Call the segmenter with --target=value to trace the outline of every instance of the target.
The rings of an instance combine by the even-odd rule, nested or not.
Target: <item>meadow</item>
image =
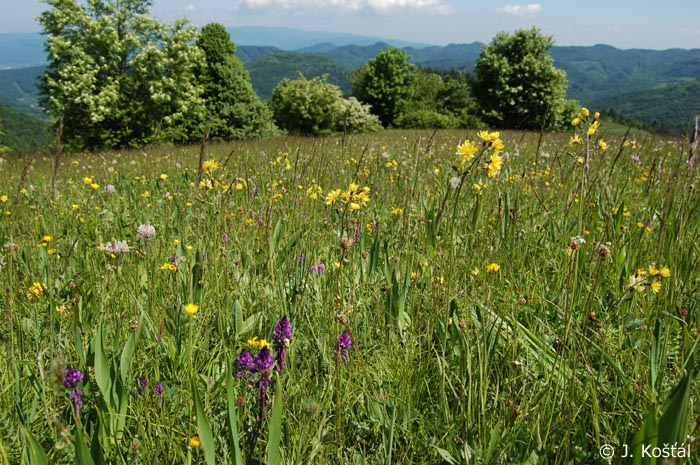
[[[64,154],[55,167],[53,157],[9,158],[0,164],[0,273],[3,311],[0,320],[0,463],[75,464],[313,464],[566,464],[605,463],[599,448],[608,443],[620,451],[638,439],[698,445],[697,386],[689,375],[698,368],[700,194],[698,167],[689,167],[687,143],[647,134],[613,135],[592,114],[582,114],[579,126],[567,134],[455,131],[386,131],[375,134],[209,144],[200,161],[200,147],[160,147],[87,154]]]

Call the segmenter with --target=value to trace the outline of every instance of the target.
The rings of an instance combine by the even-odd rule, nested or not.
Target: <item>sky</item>
[[[512,32],[518,29],[537,27],[545,34],[554,37],[555,45],[583,45],[606,44],[625,49],[633,48],[656,49],[681,48],[700,48],[700,0],[592,0],[582,1],[564,0],[538,1],[517,3],[512,0],[226,0],[153,0],[151,14],[166,23],[185,16],[197,27],[215,21],[228,27],[245,26],[276,26],[318,31],[343,32],[438,45],[453,43],[489,42],[499,32]],[[32,32],[40,29],[34,18],[48,6],[40,0],[0,0],[0,32]]]

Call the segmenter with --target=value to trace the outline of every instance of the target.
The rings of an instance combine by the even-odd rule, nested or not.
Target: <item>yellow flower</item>
[[[400,215],[404,212],[402,208],[397,207],[397,208],[392,209],[390,212],[390,214],[395,215]]]
[[[588,117],[590,114],[590,112],[588,108],[584,107],[581,108],[581,113],[584,117]]]
[[[671,276],[671,273],[669,268],[667,267],[662,267],[659,271],[659,276],[661,276],[663,278],[667,278]]]
[[[163,181],[167,180],[168,176],[167,174],[163,173],[164,174],[160,174],[159,178]]]
[[[90,186],[93,190],[97,190],[99,188],[99,184],[93,182],[93,183],[90,184]]]
[[[492,264],[487,265],[486,270],[487,273],[494,273],[499,271],[501,266],[495,263],[490,263]]]
[[[479,267],[476,267],[470,271],[471,275],[476,277],[477,276],[478,276],[480,272],[478,268]]]
[[[461,164],[464,165],[471,160],[474,156],[476,152],[477,148],[476,144],[469,140],[467,140],[457,146],[456,156],[458,154]]]
[[[161,270],[166,271],[170,271],[174,272],[177,271],[177,266],[171,263],[167,262],[160,267]]]
[[[219,169],[221,165],[215,160],[211,159],[204,161],[202,167],[203,171],[208,173],[211,172],[215,171]]]
[[[503,157],[494,152],[491,157],[487,169],[487,174],[489,177],[493,177],[500,171],[502,167]]]
[[[657,294],[660,290],[662,286],[661,282],[660,280],[656,280],[651,283],[650,287],[653,293]]]
[[[579,145],[583,142],[582,141],[581,137],[577,134],[576,134],[570,138],[569,145],[572,146]]]
[[[189,316],[194,316],[198,311],[199,310],[199,306],[195,304],[189,303],[184,306],[185,313],[186,312]]]
[[[653,264],[650,264],[648,268],[648,270],[649,276],[654,277],[658,275],[659,275],[659,271],[657,267]]]
[[[194,436],[190,438],[189,443],[190,447],[195,448],[196,448],[200,447],[201,443],[201,441],[199,437],[198,436]]]
[[[83,183],[86,185],[90,185],[94,182],[92,177],[84,177],[83,179]]]
[[[341,263],[337,261],[336,260],[333,264],[334,268],[336,271],[341,269]]]
[[[331,205],[335,203],[338,199],[342,193],[341,189],[335,189],[327,194],[326,199],[326,203],[327,205]]]
[[[246,342],[251,347],[255,349],[271,348],[269,342],[264,339],[260,339],[256,336]]]
[[[3,195],[1,196],[0,197],[0,202],[5,203],[8,201],[8,197],[7,195]]]
[[[594,120],[595,118],[596,120],[600,118],[600,112],[595,112],[594,116]]]
[[[46,290],[46,286],[43,284],[39,282],[33,282],[32,286],[29,288],[29,292],[37,296],[41,295]]]
[[[53,237],[49,235],[44,235],[42,238],[42,242],[49,242],[53,240]]]
[[[578,118],[574,118],[571,123],[573,125],[571,126],[578,127],[580,124],[580,119],[577,117]]]
[[[598,121],[594,121],[589,127],[587,131],[587,133],[589,136],[593,136],[597,131],[598,127],[599,129],[600,122]]]
[[[608,147],[607,143],[601,139],[599,140],[598,141],[598,147],[602,150],[606,150]]]

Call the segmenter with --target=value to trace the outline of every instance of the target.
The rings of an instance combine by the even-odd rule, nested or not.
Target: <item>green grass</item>
[[[681,401],[666,404],[673,388],[698,365],[698,172],[687,173],[684,142],[638,137],[628,144],[612,135],[606,151],[593,150],[586,185],[582,149],[569,147],[569,135],[503,132],[506,155],[500,175],[489,179],[479,158],[459,189],[451,187],[458,143],[477,134],[461,131],[389,131],[373,135],[316,139],[286,138],[208,146],[206,157],[221,165],[198,182],[198,148],[175,147],[64,156],[52,191],[52,159],[9,159],[0,166],[0,276],[4,287],[0,339],[5,354],[0,363],[0,460],[12,463],[223,463],[351,463],[364,464],[503,463],[594,464],[601,446],[631,444],[650,412],[676,411]],[[257,429],[256,389],[237,376],[236,358],[254,336],[271,340],[274,324],[285,315],[294,327],[284,370]],[[347,190],[351,182],[370,187],[370,201],[356,211],[325,204],[326,195],[334,189]],[[67,365],[83,372],[83,404],[78,416],[63,382]],[[346,326],[353,336],[347,364],[334,354],[336,339]],[[690,386],[686,433],[697,437],[696,385]],[[111,239],[128,241],[131,251],[113,257],[100,248]],[[156,228],[155,238],[139,240],[136,227],[148,221]],[[669,277],[642,275],[653,264],[670,270]],[[194,318],[183,311],[188,302],[200,305]],[[160,269],[174,253],[177,270]],[[320,262],[326,266],[323,274],[310,272]],[[479,195],[472,186],[479,181],[486,186]],[[662,283],[656,294],[649,284]]]

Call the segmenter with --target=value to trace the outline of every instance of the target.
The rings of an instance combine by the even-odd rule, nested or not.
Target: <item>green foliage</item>
[[[361,101],[370,105],[373,113],[378,116],[383,126],[387,127],[393,124],[405,108],[413,95],[415,78],[415,66],[411,64],[409,56],[395,47],[390,47],[383,50],[366,65],[360,68],[353,73],[351,80],[354,95]]]
[[[83,5],[73,0],[47,0],[49,8],[38,17],[45,34],[49,64],[41,80],[42,104],[55,119],[64,118],[64,139],[78,148],[114,147],[163,141],[187,142],[199,139],[205,115],[201,88],[194,78],[194,69],[201,66],[204,56],[200,49],[191,45],[197,31],[182,20],[168,27],[147,16],[151,4],[150,0],[96,0]]]
[[[292,81],[285,79],[274,89],[270,103],[278,125],[282,128],[293,133],[307,135],[329,134],[335,132],[341,132],[354,133],[375,131],[381,127],[377,118],[371,114],[368,105],[362,105],[355,97],[345,100],[339,87],[328,82],[326,77],[309,79],[303,77]]]
[[[342,93],[338,87],[330,83],[324,78],[314,78],[309,80],[303,77],[293,81],[285,79],[278,84],[273,91],[270,104],[276,121],[280,127],[293,133],[312,135],[329,134],[334,131],[337,123],[339,101],[342,99]]]
[[[249,75],[242,63],[235,55],[236,48],[225,28],[219,24],[214,23],[204,26],[197,39],[196,45],[205,53],[206,65],[196,73],[204,90],[203,97],[206,103],[207,113],[207,121],[211,122],[210,137],[215,140],[241,139],[271,135],[275,130],[270,110],[258,97],[251,84]]]
[[[473,116],[477,110],[476,103],[472,98],[466,75],[458,72],[447,73],[434,70],[419,68],[416,74],[413,97],[406,107],[403,114],[399,116],[395,122],[396,127],[417,129],[442,128],[471,128],[480,127],[478,118]]]
[[[563,120],[562,112],[564,105],[567,82],[565,73],[555,68],[551,56],[547,53],[553,44],[553,38],[543,35],[536,27],[529,30],[518,30],[514,34],[500,33],[482,51],[476,66],[475,74],[474,93],[486,121],[499,127],[533,129],[554,128],[568,123]]]

